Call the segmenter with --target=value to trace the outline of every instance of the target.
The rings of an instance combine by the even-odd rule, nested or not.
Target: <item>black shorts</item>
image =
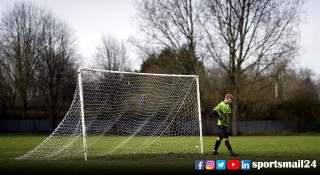
[[[219,131],[219,137],[220,139],[224,138],[228,138],[229,137],[228,132],[228,126],[224,126],[218,125]]]

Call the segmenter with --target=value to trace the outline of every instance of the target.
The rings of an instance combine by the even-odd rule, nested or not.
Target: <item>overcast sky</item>
[[[135,28],[133,24],[134,16],[136,12],[133,4],[135,0],[21,0],[23,1],[32,2],[38,6],[48,8],[53,12],[54,16],[67,22],[74,31],[77,39],[77,44],[79,51],[83,58],[91,59],[95,50],[96,45],[100,42],[103,33],[112,35],[120,40],[125,40],[134,33]],[[307,20],[301,25],[301,43],[302,47],[301,52],[301,56],[298,60],[298,66],[305,68],[307,67],[311,69],[318,75],[320,75],[320,21],[320,0],[306,0]],[[7,10],[7,7],[11,7],[16,0],[0,0],[0,15],[2,16],[3,11]],[[137,61],[134,66],[138,70],[140,61]]]

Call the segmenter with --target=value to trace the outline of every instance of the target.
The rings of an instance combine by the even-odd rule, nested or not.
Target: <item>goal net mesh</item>
[[[81,82],[83,98],[83,104],[85,133],[83,136],[79,82],[76,89],[73,101],[68,112],[64,118],[54,131],[41,143],[32,150],[16,159],[76,159],[84,157],[84,152],[87,152],[88,159],[117,154],[137,154],[200,153],[200,131],[199,112],[197,90],[197,76],[159,75],[109,71],[87,70],[81,70],[78,76],[81,76]]]

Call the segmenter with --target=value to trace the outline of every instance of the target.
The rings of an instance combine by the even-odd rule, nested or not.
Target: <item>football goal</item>
[[[175,153],[179,154],[198,153],[203,153],[202,132],[198,75],[176,75],[126,72],[81,68],[78,71],[78,81],[73,100],[69,110],[64,118],[54,131],[41,143],[33,149],[16,159],[82,159],[87,160],[110,155],[127,154],[168,154]]]

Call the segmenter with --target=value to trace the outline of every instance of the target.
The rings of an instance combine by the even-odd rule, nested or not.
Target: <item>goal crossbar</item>
[[[119,74],[124,74],[141,75],[146,75],[159,76],[180,77],[191,77],[198,78],[198,75],[188,75],[172,74],[162,74],[148,73],[132,72],[119,71],[105,70],[100,69],[84,68],[80,68],[79,67],[78,72],[85,71],[94,71],[103,72]]]

